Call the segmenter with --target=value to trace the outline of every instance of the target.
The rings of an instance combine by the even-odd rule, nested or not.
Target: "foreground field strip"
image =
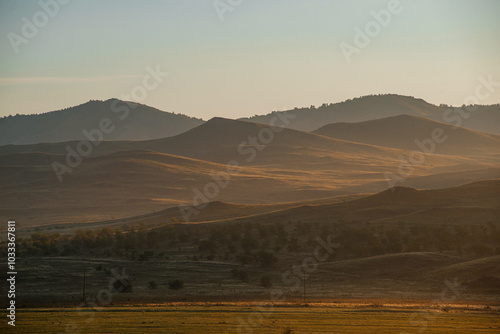
[[[419,311],[409,308],[389,308],[373,307],[369,308],[305,307],[274,307],[269,305],[252,307],[210,306],[136,307],[112,307],[101,309],[85,309],[81,312],[71,308],[63,309],[28,309],[19,312],[20,326],[28,333],[47,333],[62,332],[67,325],[76,326],[80,333],[201,333],[282,333],[284,329],[289,327],[297,333],[398,333],[404,331],[411,333],[421,332],[425,324],[425,333],[498,333],[500,329],[500,318],[498,312],[486,311],[466,312],[455,310],[447,312],[423,310]]]
[[[231,309],[230,311],[223,309],[216,310],[214,309],[197,309],[193,310],[185,309],[145,309],[141,308],[135,309],[128,309],[130,308],[122,309],[95,308],[93,309],[82,309],[77,311],[80,313],[89,313],[100,312],[107,313],[105,312],[120,313],[166,313],[217,313],[221,312],[240,313],[251,313],[256,311],[252,308],[246,308],[243,310],[239,310]],[[344,313],[406,313],[408,314],[415,313],[415,310],[386,310],[382,309],[374,310],[365,310],[361,309],[351,310],[337,310],[336,308],[335,312]],[[307,311],[295,311],[287,309],[279,311],[274,310],[271,306],[268,310],[259,309],[259,313],[268,314],[302,314]],[[48,309],[33,309],[29,310],[23,310],[18,312],[45,313],[52,313],[75,312],[75,309],[58,309],[54,310]],[[332,311],[311,311],[311,313],[328,315],[332,313]]]
[[[478,305],[460,306],[441,305],[438,307],[431,307],[426,305],[404,306],[378,306],[368,305],[348,306],[342,305],[334,306],[330,305],[314,306],[288,306],[254,303],[250,305],[231,306],[227,305],[223,306],[219,305],[215,306],[208,305],[202,306],[167,306],[155,307],[147,306],[97,307],[75,308],[71,307],[55,308],[23,308],[18,312],[37,313],[72,312],[77,311],[82,313],[89,312],[153,312],[161,313],[182,312],[237,312],[241,313],[252,312],[258,307],[260,313],[303,313],[309,311],[316,313],[330,313],[333,311],[337,312],[354,313],[414,313],[419,312],[448,313],[458,312],[461,313],[484,313],[487,311],[494,313],[500,313],[500,306],[494,307],[487,307]],[[446,307],[446,311],[441,310]]]

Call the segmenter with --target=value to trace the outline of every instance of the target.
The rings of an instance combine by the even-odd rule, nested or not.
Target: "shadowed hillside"
[[[297,220],[310,222],[320,220],[327,222],[344,221],[352,221],[389,222],[396,223],[401,221],[415,223],[421,222],[444,223],[466,223],[495,221],[500,215],[500,179],[472,183],[457,187],[432,190],[418,190],[407,187],[395,187],[371,196],[343,203],[312,205],[306,205],[281,211],[260,215],[257,219],[263,222],[270,222],[276,220]]]
[[[19,115],[0,118],[1,145],[14,144],[23,144],[51,143],[87,139],[81,131],[99,128],[99,122],[104,118],[110,119],[115,127],[111,133],[106,134],[104,140],[146,140],[174,136],[202,124],[202,120],[183,115],[166,112],[144,105],[129,103],[115,99],[111,99],[104,101],[91,101],[77,106],[36,115]],[[445,119],[444,114],[448,111],[449,107],[438,107],[416,98],[391,94],[391,95],[366,96],[338,103],[325,104],[317,108],[297,108],[286,112],[294,117],[286,127],[303,131],[312,131],[329,124],[341,122],[359,122],[400,115],[409,115],[427,118],[442,122],[453,118],[454,112]],[[467,118],[461,118],[461,126],[489,133],[500,135],[497,124],[500,124],[500,104],[489,106],[480,106]],[[278,113],[274,112],[269,114],[241,119],[267,125]]]
[[[106,118],[110,119],[115,130],[106,134],[104,140],[143,140],[173,136],[186,131],[203,123],[202,120],[183,115],[166,112],[145,105],[128,103],[115,99],[103,101],[92,101],[70,108],[37,115],[18,115],[0,119],[0,145],[15,144],[51,143],[87,139],[81,131],[86,130],[99,129],[101,120]]]
[[[146,141],[105,141],[94,147],[90,156],[81,158],[80,163],[68,170],[62,168],[68,163],[69,149],[76,150],[80,142],[51,143],[28,145],[8,145],[0,147],[0,162],[2,189],[0,197],[5,202],[0,215],[7,219],[16,216],[27,223],[84,222],[133,216],[159,210],[169,205],[190,205],[196,195],[195,188],[201,191],[214,180],[211,174],[228,172],[228,162],[242,167],[227,186],[217,189],[216,195],[207,199],[246,204],[257,204],[307,200],[346,194],[373,192],[388,188],[386,173],[398,173],[401,157],[409,156],[410,151],[347,141],[290,129],[278,129],[251,122],[215,118],[178,136]],[[453,172],[458,168],[464,172],[492,167],[490,150],[472,158],[465,156],[435,154],[427,156],[425,163],[415,167],[412,178],[428,176],[438,169],[440,173]],[[464,177],[447,177],[448,185],[462,184]],[[487,178],[475,175],[472,180]]]
[[[273,128],[262,124],[221,118],[214,118],[197,127],[177,136],[145,141],[105,141],[94,147],[91,156],[101,156],[121,151],[146,150],[221,163],[226,163],[233,160],[237,161],[240,165],[259,165],[280,166],[285,169],[303,167],[314,169],[318,167],[331,169],[341,169],[352,168],[353,164],[363,166],[367,169],[373,171],[399,162],[398,157],[410,153],[397,149],[351,142],[291,129],[282,129],[276,132],[272,131]],[[0,154],[7,154],[35,152],[66,155],[69,147],[75,149],[79,142],[65,142],[61,143],[26,145],[12,145],[0,146]],[[426,158],[428,162],[434,162],[436,166],[454,164],[468,164],[477,161],[457,156],[430,155]]]
[[[285,112],[297,117],[289,124],[290,128],[306,131],[312,131],[329,124],[341,122],[359,122],[401,115],[408,115],[422,117],[442,122],[449,120],[454,122],[458,115],[454,112],[450,113],[445,120],[444,114],[449,111],[451,107],[436,106],[414,97],[390,94],[386,95],[373,95],[356,98],[333,104],[326,104],[316,108],[296,108]],[[493,105],[489,106],[479,106],[472,112],[468,118],[459,117],[461,121],[461,126],[480,131],[500,135],[499,123],[500,125],[500,105]],[[260,123],[268,124],[271,119],[278,111],[269,114],[256,116],[245,119]]]
[[[334,138],[367,144],[411,150],[425,151],[431,147],[435,147],[435,152],[440,154],[471,155],[491,152],[493,154],[500,149],[500,137],[493,135],[463,128],[456,128],[449,124],[430,120],[425,118],[407,115],[401,115],[357,123],[338,123],[326,125],[315,131],[314,133]],[[441,142],[436,141],[434,146],[430,146],[427,142],[435,137]],[[439,135],[434,136],[434,131],[439,131]]]

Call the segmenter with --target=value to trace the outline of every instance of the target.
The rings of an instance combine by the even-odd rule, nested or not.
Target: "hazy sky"
[[[299,106],[319,105],[368,94],[393,93],[417,96],[435,104],[443,103],[461,105],[466,97],[474,93],[478,76],[491,76],[500,83],[500,0],[401,0],[401,9],[378,34],[374,31],[370,44],[352,55],[352,61],[348,63],[339,46],[344,42],[354,46],[355,28],[376,27],[371,11],[386,10],[391,1],[281,0],[219,0],[219,4],[236,4],[219,16],[212,0],[72,0],[60,7],[53,17],[43,14],[39,1],[0,0],[0,115],[45,112],[83,103],[91,99],[121,98],[135,89],[139,93],[148,66],[170,73],[157,88],[149,91],[142,103],[168,111],[173,111],[207,119],[213,116],[236,118]],[[483,104],[500,103],[500,86],[491,96]],[[36,34],[25,27],[27,21],[41,25]],[[12,40],[17,43],[18,53],[14,51]],[[56,0],[41,0],[48,4]]]

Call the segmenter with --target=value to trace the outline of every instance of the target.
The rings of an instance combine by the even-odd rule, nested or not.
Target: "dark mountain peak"
[[[233,141],[241,142],[243,140],[249,135],[256,132],[256,130],[260,125],[249,122],[218,117],[214,117],[206,122],[186,132],[179,135],[183,141],[196,143],[194,142],[200,141],[211,140],[209,141],[217,140],[221,140],[220,145],[223,145]],[[197,145],[202,144],[198,142]]]
[[[15,144],[30,144],[62,142],[76,140],[85,140],[84,130],[98,129],[102,120],[107,117],[112,122],[114,129],[111,133],[107,133],[105,140],[148,140],[174,136],[187,131],[203,123],[202,120],[175,113],[167,112],[141,104],[136,104],[132,107],[132,103],[114,98],[106,100],[91,100],[79,105],[42,114],[19,117],[6,118],[0,122],[0,130],[2,134],[0,145]],[[130,108],[124,108],[128,104]]]
[[[451,124],[426,118],[416,115],[401,114],[378,119],[347,123],[341,122],[326,125],[312,132],[320,135],[359,143],[403,149],[424,151],[429,148],[440,154],[468,155],[475,154],[481,150],[497,151],[500,146],[500,137],[465,128],[455,127]]]
[[[396,186],[383,191],[371,196],[367,198],[371,201],[376,201],[384,203],[406,202],[418,199],[421,195],[421,191],[410,187],[400,186]]]
[[[378,94],[366,95],[347,100],[348,101],[353,101],[382,100],[389,101],[387,100],[400,101],[411,101],[421,103],[425,103],[429,104],[425,100],[421,98],[417,98],[413,96],[397,94],[393,94],[390,93],[386,94]]]
[[[234,124],[239,122],[239,121],[222,117],[213,117],[206,122],[206,124]]]

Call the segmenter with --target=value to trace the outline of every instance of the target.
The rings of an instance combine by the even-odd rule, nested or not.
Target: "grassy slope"
[[[333,138],[374,145],[390,147],[411,150],[415,150],[419,149],[414,140],[422,141],[431,138],[434,130],[439,128],[443,133],[442,138],[446,137],[445,141],[436,145],[436,153],[445,154],[470,155],[476,155],[489,151],[493,154],[500,149],[500,137],[493,135],[463,128],[455,128],[449,124],[435,121],[420,117],[407,115],[401,115],[380,119],[356,123],[337,123],[326,125],[313,132]]]
[[[218,196],[210,199],[245,204],[256,204],[315,199],[337,195],[381,190],[374,183],[386,184],[384,172],[396,172],[400,163],[399,157],[408,155],[409,151],[353,143],[288,129],[276,134],[275,140],[258,153],[254,162],[246,163],[248,156],[239,154],[238,147],[242,141],[263,129],[263,125],[248,122],[214,119],[184,134],[170,138],[144,142],[104,142],[96,148],[102,156],[86,158],[71,174],[64,175],[64,181],[59,183],[50,165],[52,161],[64,161],[63,149],[68,143],[29,146],[1,147],[0,163],[2,190],[0,197],[5,204],[0,214],[5,219],[16,217],[20,222],[28,225],[61,222],[84,222],[126,217],[157,211],[170,205],[190,204],[194,196],[193,188],[201,189],[212,180],[210,173],[227,171],[226,163],[233,159],[243,166],[239,175],[232,177],[228,187],[219,192]],[[414,176],[424,175],[440,166],[440,172],[460,166],[466,170],[471,168],[490,167],[491,163],[480,159],[436,154],[428,157],[425,165],[416,168]]]

